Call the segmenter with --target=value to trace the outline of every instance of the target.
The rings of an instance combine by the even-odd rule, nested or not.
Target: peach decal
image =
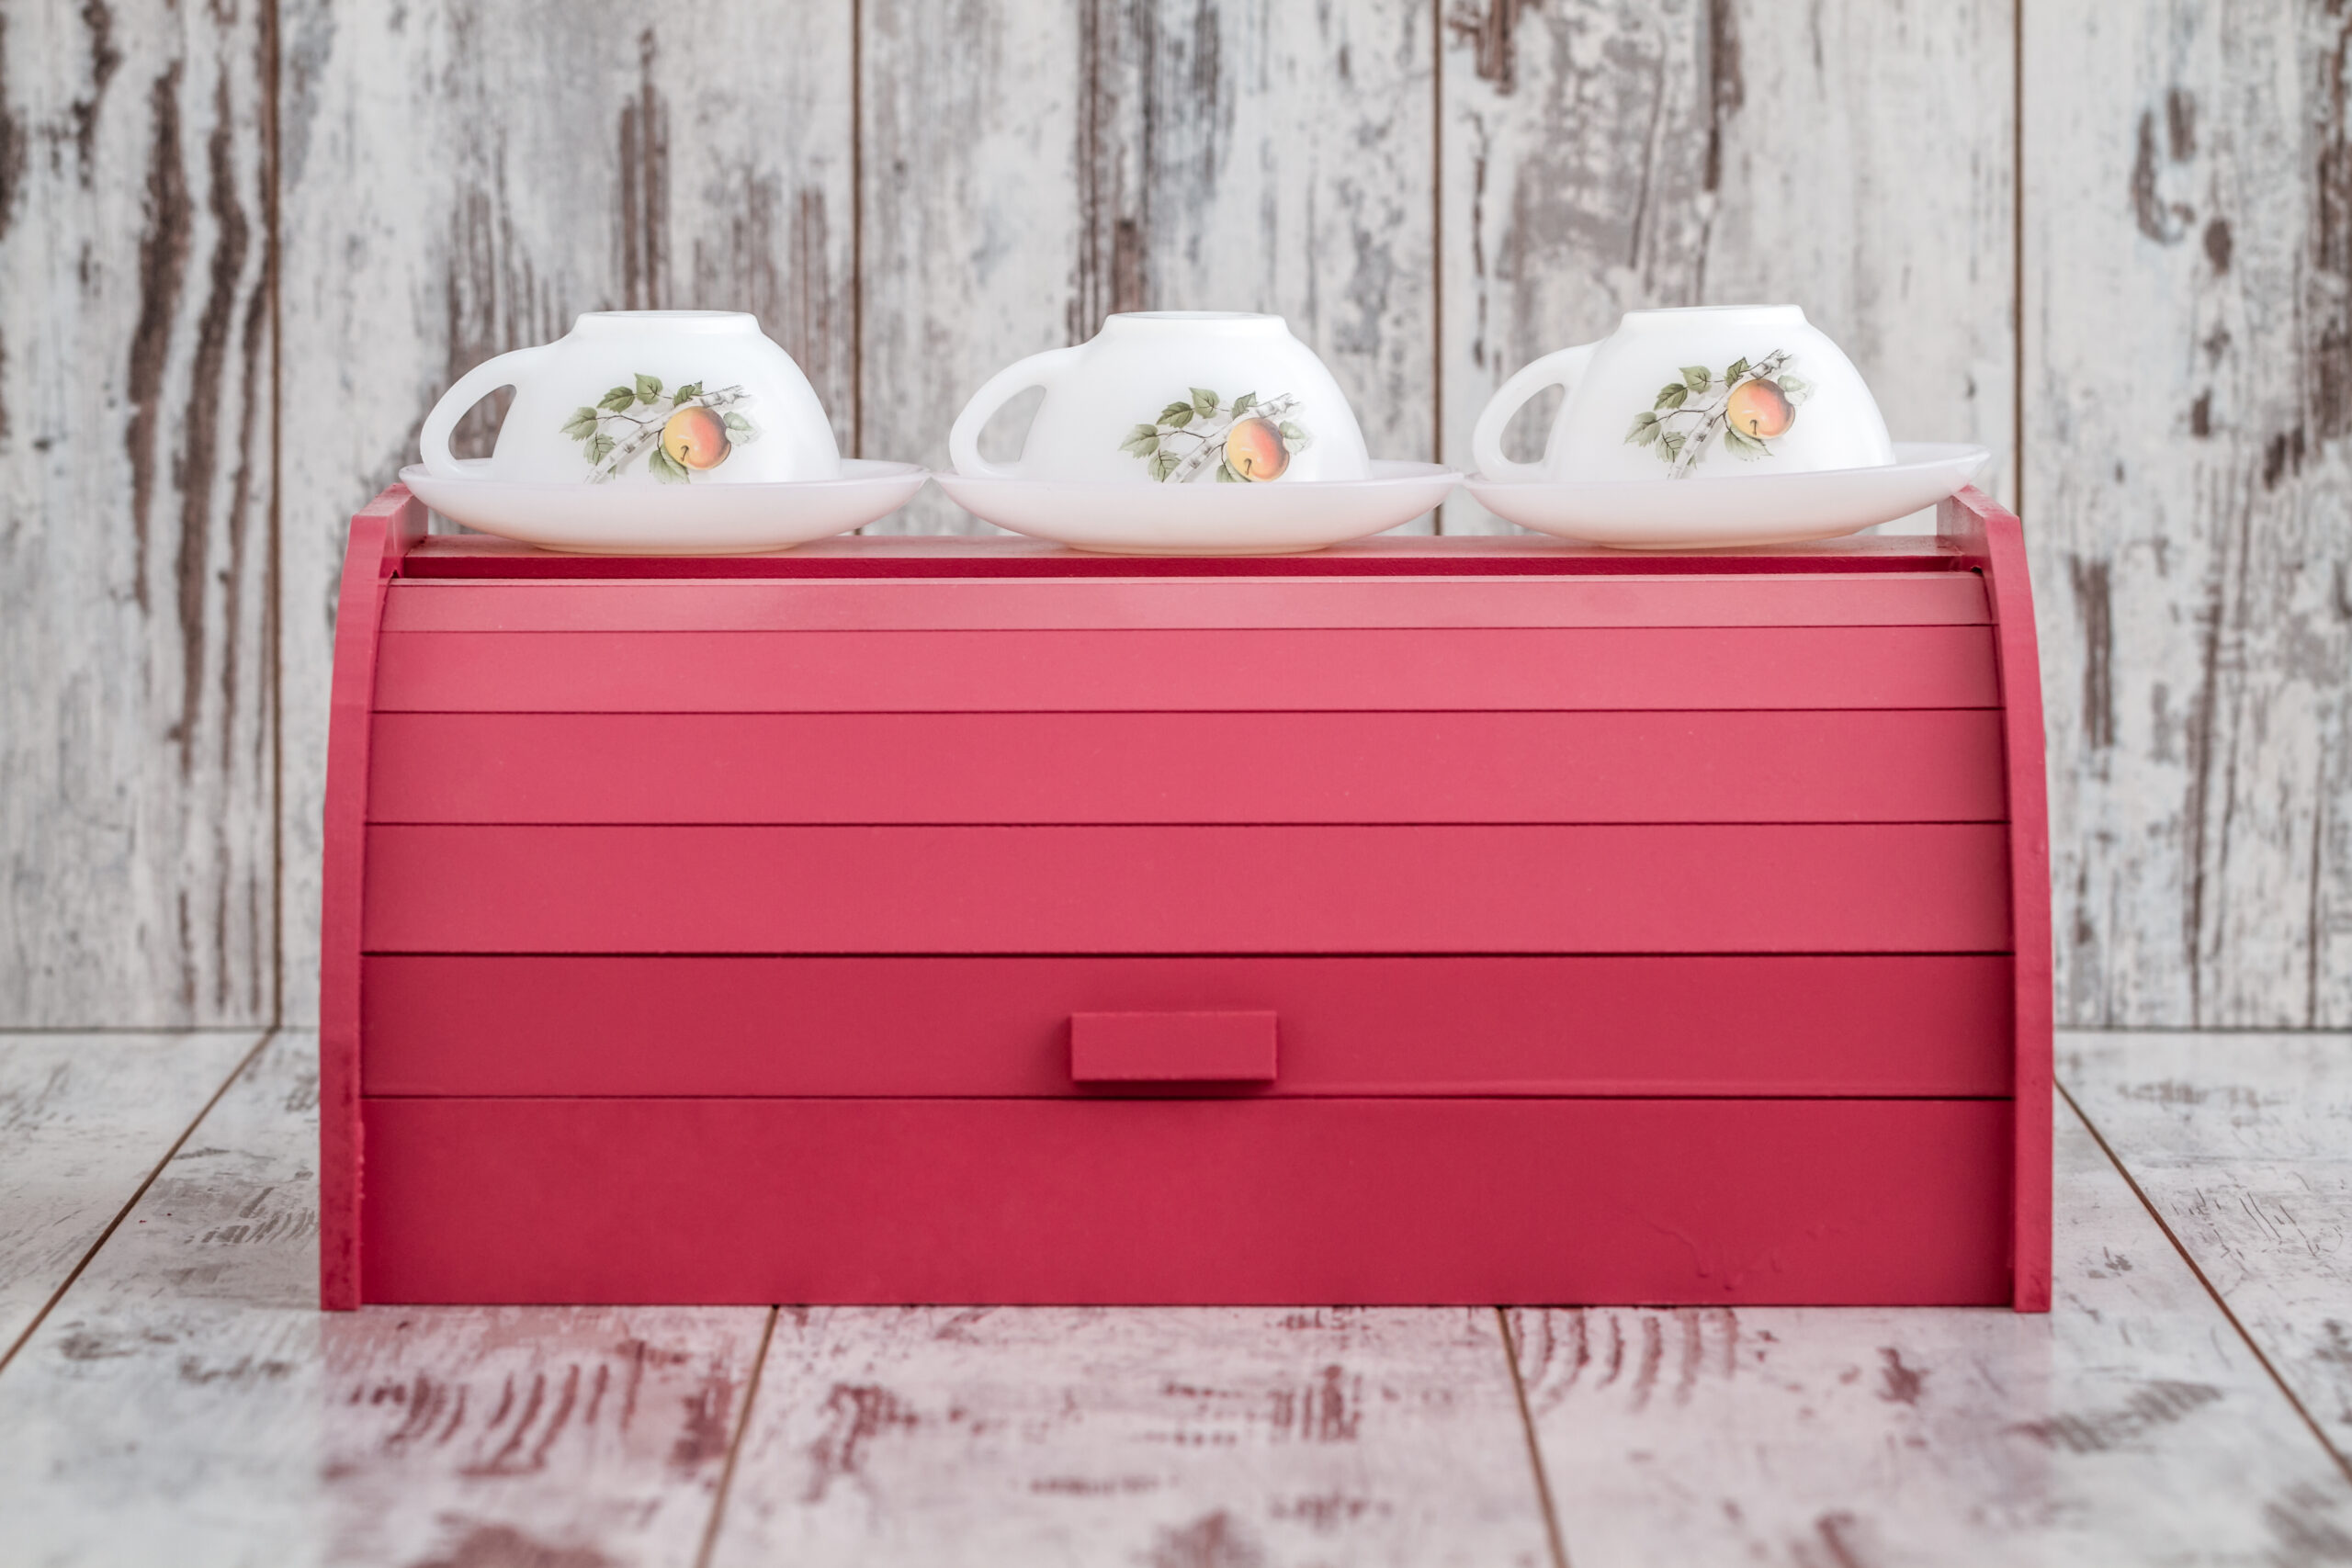
[[[1279,479],[1286,472],[1293,456],[1312,443],[1310,432],[1287,416],[1296,410],[1298,400],[1288,393],[1261,401],[1253,391],[1225,401],[1216,391],[1193,388],[1187,398],[1167,404],[1154,423],[1136,423],[1121,446],[1124,452],[1148,462],[1150,478],[1160,482],[1188,482],[1213,475],[1217,482],[1263,482]]]
[[[734,446],[756,439],[757,430],[740,409],[751,400],[739,385],[707,392],[698,381],[666,391],[660,378],[638,373],[631,385],[613,387],[596,405],[579,408],[562,425],[563,434],[581,443],[594,482],[609,481],[642,454],[648,473],[658,481],[682,483],[723,463]]]
[[[1669,478],[1687,477],[1718,439],[1726,451],[1749,461],[1772,455],[1771,440],[1786,433],[1810,390],[1809,383],[1785,371],[1792,355],[1777,350],[1753,364],[1745,358],[1736,359],[1719,375],[1704,366],[1684,367],[1679,378],[1660,389],[1652,409],[1635,415],[1625,442],[1652,448],[1669,468]]]

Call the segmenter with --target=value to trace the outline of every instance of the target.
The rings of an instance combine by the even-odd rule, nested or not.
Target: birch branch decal
[[[638,373],[630,385],[615,387],[594,406],[579,408],[562,425],[563,434],[583,445],[583,455],[591,466],[590,482],[608,482],[643,453],[649,475],[662,482],[687,483],[694,472],[716,468],[736,446],[756,439],[757,429],[739,408],[751,400],[740,385],[707,392],[699,382],[688,383],[666,393],[660,378]]]
[[[1784,372],[1792,355],[1776,350],[1753,365],[1745,358],[1736,359],[1719,375],[1703,366],[1683,367],[1679,378],[1662,387],[1651,409],[1635,415],[1625,442],[1652,448],[1669,468],[1669,478],[1687,478],[1718,437],[1725,449],[1747,461],[1772,455],[1771,440],[1786,432],[1811,389],[1808,383]]]
[[[1186,400],[1174,400],[1162,410],[1156,423],[1136,424],[1121,449],[1148,463],[1151,479],[1163,482],[1191,482],[1214,465],[1217,482],[1269,481],[1282,477],[1293,455],[1312,444],[1311,433],[1287,416],[1296,411],[1298,399],[1286,393],[1261,402],[1252,391],[1226,403],[1216,392],[1194,387]]]

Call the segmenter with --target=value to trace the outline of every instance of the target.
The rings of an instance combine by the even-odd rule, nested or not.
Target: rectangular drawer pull
[[[1220,1081],[1225,1082],[1272,1082],[1276,1077],[1276,1014],[1272,1011],[1196,1011],[1189,1012],[1086,1012],[1070,1015],[1070,1065],[1072,1079],[1083,1083]]]

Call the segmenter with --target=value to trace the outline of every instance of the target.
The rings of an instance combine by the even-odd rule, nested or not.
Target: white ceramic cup
[[[1555,482],[1736,477],[1885,466],[1894,458],[1883,420],[1862,378],[1844,354],[1793,305],[1705,307],[1629,311],[1610,338],[1546,354],[1511,377],[1489,400],[1474,429],[1473,452],[1482,476],[1492,480]],[[1566,389],[1539,462],[1511,461],[1501,449],[1503,428],[1532,397],[1554,384]]]
[[[1112,314],[1090,342],[1030,356],[994,375],[975,393],[953,425],[948,446],[956,473],[973,478],[1085,481],[1167,482],[1363,480],[1371,473],[1363,439],[1347,400],[1317,355],[1291,334],[1280,316],[1227,312],[1167,311]],[[978,449],[980,429],[1012,398],[1032,386],[1046,389],[1016,464],[989,463]]]
[[[761,333],[755,317],[741,311],[594,311],[578,316],[571,333],[554,343],[504,353],[466,373],[446,392],[424,420],[419,438],[424,468],[435,478],[560,482],[738,483],[838,479],[839,453],[825,412],[807,378],[786,352]],[[515,389],[490,459],[464,464],[451,455],[448,437],[458,420],[485,395],[503,385]]]

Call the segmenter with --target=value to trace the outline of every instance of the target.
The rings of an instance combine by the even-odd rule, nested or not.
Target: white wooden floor
[[[1278,1568],[1318,1564],[1678,1565],[2352,1563],[2352,1034],[2100,1034],[2061,1037],[2056,1312],[2032,1319],[2000,1311],[390,1309],[326,1316],[314,1310],[314,1043],[311,1036],[0,1033],[0,1565],[386,1563],[402,1568],[613,1568],[639,1564],[1141,1564],[1148,1568]]]

